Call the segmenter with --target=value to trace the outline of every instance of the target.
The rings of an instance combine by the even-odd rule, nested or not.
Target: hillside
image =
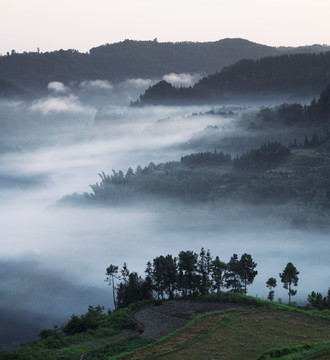
[[[157,164],[151,163],[145,167],[138,166],[135,173],[130,167],[125,174],[122,170],[108,175],[104,173],[100,174],[101,182],[91,185],[92,193],[67,195],[60,200],[60,204],[106,204],[110,206],[154,199],[158,202],[179,202],[187,205],[210,204],[219,212],[219,216],[226,216],[221,213],[222,204],[235,203],[248,205],[269,205],[268,216],[275,216],[281,218],[288,226],[305,227],[328,228],[330,213],[329,205],[330,183],[329,179],[330,159],[329,152],[330,146],[328,137],[324,139],[307,137],[307,143],[289,148],[277,143],[267,143],[257,149],[253,149],[239,156],[232,158],[229,154],[208,152],[191,154],[183,157],[179,161]],[[254,216],[263,216],[262,207],[260,215],[256,209]],[[238,209],[235,215],[238,219],[241,213]],[[313,146],[315,140],[317,145]]]
[[[0,78],[0,98],[15,98],[24,96],[28,96],[27,92],[21,88],[17,86],[11,82],[5,80]]]
[[[230,66],[223,68],[221,71],[203,78],[192,87],[185,87],[177,88],[163,81],[147,89],[145,93],[141,95],[135,105],[155,104],[180,104],[202,102],[207,103],[229,101],[239,98],[245,101],[256,98],[263,99],[269,99],[272,97],[283,97],[296,98],[307,97],[314,98],[330,81],[330,52],[319,54],[298,54],[267,57],[256,60],[242,60]]]
[[[296,359],[305,359],[306,349],[317,358],[318,347],[313,348],[309,342],[324,342],[326,350],[322,350],[329,355],[330,346],[326,328],[328,322],[303,314],[287,311],[289,309],[242,309],[238,310],[232,309],[228,311],[216,312],[201,316],[187,326],[182,330],[163,340],[142,350],[133,353],[120,359],[195,359],[216,358],[230,360],[255,360],[261,358],[269,359],[273,357],[261,357],[270,349],[279,348],[269,354],[276,354],[276,359],[285,354],[296,353]],[[299,351],[303,352],[299,357]]]
[[[66,83],[72,81],[78,81],[90,79],[99,79],[117,82],[132,78],[159,78],[168,73],[193,73],[206,74],[213,73],[242,59],[256,59],[267,56],[279,55],[292,52],[323,52],[329,48],[325,46],[311,46],[304,48],[276,48],[254,43],[244,39],[225,39],[217,41],[200,43],[196,42],[163,43],[155,41],[139,41],[127,40],[118,43],[102,45],[91,49],[89,53],[81,53],[75,50],[61,50],[43,53],[32,52],[26,53],[17,53],[13,50],[11,54],[0,57],[0,77],[24,87],[31,88],[45,87],[50,81],[60,81]]]
[[[63,328],[46,329],[41,331],[39,341],[25,344],[15,351],[9,352],[0,349],[0,360],[42,359],[47,360],[76,360],[80,359],[91,360],[122,359],[191,359],[220,358],[226,360],[256,360],[276,358],[284,360],[286,355],[294,354],[296,360],[309,358],[318,359],[327,359],[330,353],[330,319],[327,311],[308,311],[233,293],[222,293],[216,296],[210,295],[190,301],[175,300],[169,303],[165,300],[140,304],[132,304],[127,308],[117,310],[110,314],[104,314],[99,307],[89,307],[88,313],[79,317],[74,314]],[[177,324],[177,329],[169,333],[157,340],[142,335],[150,333],[149,327],[167,327],[173,320],[172,315],[187,319],[185,326]],[[151,322],[143,327],[131,318],[141,312],[149,312]],[[157,314],[164,313],[162,307],[167,309],[166,313],[160,323],[157,319]],[[168,312],[169,307],[177,313]],[[79,324],[87,326],[80,329]]]

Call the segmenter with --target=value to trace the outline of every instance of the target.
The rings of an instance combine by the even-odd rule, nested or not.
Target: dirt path
[[[202,313],[220,310],[225,310],[242,306],[241,305],[228,303],[195,302],[180,300],[163,301],[160,305],[151,305],[143,309],[136,312],[133,316],[136,321],[140,323],[144,331],[141,336],[155,339],[159,339],[180,328],[187,324],[191,319],[191,315],[194,314]]]

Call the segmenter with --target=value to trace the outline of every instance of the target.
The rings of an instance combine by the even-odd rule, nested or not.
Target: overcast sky
[[[172,41],[213,41],[225,38],[239,37],[263,44],[275,46],[295,46],[318,43],[323,44],[330,44],[330,0],[324,0],[129,0],[0,0],[0,32],[1,36],[0,53],[4,54],[13,49],[19,52],[26,51],[36,51],[38,46],[42,52],[69,48],[84,51],[101,44],[117,42],[127,39],[144,40],[152,40],[157,37],[159,42]]]

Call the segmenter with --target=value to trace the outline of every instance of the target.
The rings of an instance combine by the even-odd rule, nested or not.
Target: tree
[[[267,298],[271,301],[275,300],[274,299],[274,289],[277,285],[277,280],[275,278],[271,277],[267,280],[266,285],[267,287],[270,291]]]
[[[150,261],[148,261],[146,265],[145,274],[146,274],[145,279],[145,286],[148,287],[150,294],[153,294],[154,286],[152,276],[153,278],[153,272],[152,265]]]
[[[165,287],[165,291],[169,298],[169,299],[173,299],[174,297],[174,292],[176,291],[177,287],[177,259],[175,256],[173,259],[172,255],[171,255],[167,254],[165,258],[165,267],[166,271],[165,284],[164,282]]]
[[[127,283],[128,279],[130,273],[126,263],[125,261],[121,270],[121,279],[125,282],[123,283]]]
[[[247,286],[253,283],[255,276],[259,273],[255,269],[257,265],[252,259],[251,254],[244,253],[239,260],[237,254],[233,254],[228,265],[228,271],[226,274],[226,286],[227,288],[231,287],[233,292],[243,292],[245,295],[247,292]]]
[[[319,310],[330,309],[330,289],[329,287],[327,294],[327,296],[323,297],[324,296],[320,293],[315,293],[313,290],[312,293],[308,295],[308,301],[310,304],[310,305]]]
[[[320,293],[315,293],[313,290],[311,294],[308,294],[308,301],[312,307],[313,307],[319,310],[322,310],[326,308],[325,305],[326,298],[323,298],[322,294]]]
[[[227,263],[228,270],[226,274],[226,286],[227,288],[231,288],[231,291],[236,292],[242,292],[242,286],[239,275],[239,263],[238,256],[237,254],[233,254],[228,264]]]
[[[299,273],[294,265],[290,262],[286,265],[286,266],[282,273],[279,274],[281,281],[283,284],[284,289],[288,289],[290,291],[288,292],[289,298],[289,306],[291,303],[291,296],[292,296],[296,295],[297,291],[292,289],[292,286],[297,286],[299,278],[298,277]]]
[[[258,273],[258,271],[253,269],[255,269],[257,265],[252,259],[251,255],[246,253],[244,253],[241,257],[241,258],[238,265],[238,274],[243,284],[244,290],[243,288],[244,294],[247,294],[247,285],[251,285],[253,282],[255,277]]]
[[[119,278],[117,274],[118,274],[118,266],[117,266],[110,264],[110,265],[106,270],[106,276],[107,276],[105,280],[111,287],[112,285],[113,297],[114,306],[115,310],[117,308],[115,292],[115,287],[114,280]]]
[[[176,288],[177,278],[177,259],[172,257],[172,255],[166,255],[166,257],[162,256],[156,257],[153,261],[153,265],[152,276],[154,287],[156,291],[159,298],[163,298],[165,293],[171,300],[174,296],[174,292]]]
[[[197,270],[199,274],[200,281],[199,288],[199,292],[203,295],[208,294],[211,289],[212,285],[212,281],[210,277],[211,273],[212,261],[211,255],[209,250],[206,252],[204,248],[202,246],[200,253],[198,262],[197,266]]]
[[[216,290],[219,294],[221,287],[225,286],[224,285],[224,281],[226,276],[226,272],[228,268],[227,264],[221,261],[220,260],[218,255],[212,263],[212,276],[213,286],[213,290]]]
[[[199,284],[199,276],[197,273],[197,268],[198,254],[192,251],[181,251],[178,256],[178,287],[181,291],[184,296],[193,294],[198,292]]]
[[[117,292],[118,308],[126,307],[131,303],[137,301],[151,299],[152,295],[144,280],[135,272],[130,272],[126,282],[121,282],[117,288]]]

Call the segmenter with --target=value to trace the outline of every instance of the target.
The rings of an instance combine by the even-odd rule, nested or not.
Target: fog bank
[[[275,297],[287,301],[286,291],[281,286],[278,275],[290,260],[301,273],[296,301],[304,301],[312,290],[325,293],[329,287],[327,275],[330,270],[328,258],[330,247],[327,234],[295,229],[265,207],[244,206],[240,204],[224,204],[216,208],[207,205],[191,207],[173,202],[145,202],[104,207],[60,206],[56,202],[67,194],[90,192],[89,185],[99,181],[98,172],[111,173],[112,169],[125,171],[130,167],[177,160],[193,151],[228,151],[233,155],[247,150],[256,139],[262,138],[262,134],[252,133],[238,127],[243,112],[256,110],[237,107],[225,107],[219,115],[207,114],[211,107],[170,107],[130,108],[117,102],[117,94],[125,94],[126,105],[129,99],[127,93],[149,84],[149,80],[133,79],[129,83],[116,85],[98,81],[73,84],[51,83],[44,97],[28,102],[0,102],[0,120],[1,140],[7,145],[0,155],[0,223],[2,238],[2,249],[0,258],[2,323],[0,329],[0,343],[14,344],[36,337],[42,328],[63,324],[72,313],[80,314],[87,311],[88,305],[104,305],[107,309],[112,307],[111,290],[104,281],[106,268],[110,263],[120,266],[126,261],[129,269],[143,275],[146,262],[160,255],[171,254],[175,256],[182,250],[192,250],[198,253],[202,247],[210,250],[213,257],[217,255],[224,261],[229,261],[233,253],[250,253],[257,264],[259,273],[248,293],[266,298],[268,291],[264,283],[270,277],[277,277],[279,285],[275,290]],[[192,78],[172,75],[168,78],[177,81],[188,81]]]

